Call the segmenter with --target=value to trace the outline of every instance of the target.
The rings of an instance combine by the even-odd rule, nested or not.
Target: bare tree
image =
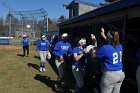
[[[0,31],[3,31],[3,18],[0,18]]]
[[[57,21],[53,20],[55,19],[50,19],[49,17],[48,22],[49,31],[58,30]]]
[[[67,20],[67,18],[63,15],[62,15],[58,18],[58,22],[63,22]]]

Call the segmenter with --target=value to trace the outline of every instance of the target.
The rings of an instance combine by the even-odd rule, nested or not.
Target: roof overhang
[[[95,7],[99,7],[97,5],[90,3],[78,0],[74,0],[65,8],[67,9],[71,8],[73,5],[78,4],[82,4]]]
[[[117,11],[130,8],[130,7],[134,7],[135,6],[140,5],[140,0],[120,0],[120,1],[113,3],[103,7],[101,7],[89,12],[79,16],[68,20],[64,22],[58,24],[58,26],[62,26],[70,24],[84,20],[94,17],[108,13]]]

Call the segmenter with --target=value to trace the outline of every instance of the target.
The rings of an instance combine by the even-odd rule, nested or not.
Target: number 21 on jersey
[[[122,52],[120,50],[119,54],[117,53],[113,53],[113,64],[115,64],[119,62],[120,61],[121,63],[122,59]],[[119,61],[118,56],[120,56],[120,60]]]

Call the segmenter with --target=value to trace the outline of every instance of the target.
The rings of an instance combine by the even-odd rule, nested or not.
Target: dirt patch
[[[21,49],[23,47],[19,46],[7,45],[0,45],[0,50],[14,50]]]

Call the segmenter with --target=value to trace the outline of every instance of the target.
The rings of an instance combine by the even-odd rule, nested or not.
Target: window
[[[73,9],[72,12],[73,15],[71,16],[75,17],[76,15],[76,9]]]

